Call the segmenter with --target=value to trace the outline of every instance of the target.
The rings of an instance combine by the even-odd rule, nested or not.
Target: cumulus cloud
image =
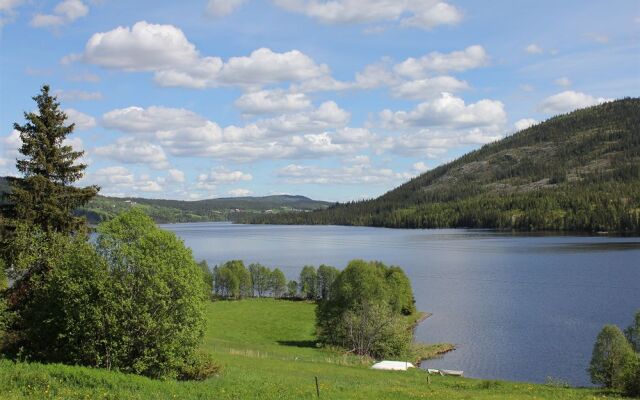
[[[215,189],[217,185],[231,184],[245,181],[250,181],[253,179],[252,175],[238,170],[234,171],[231,171],[221,167],[212,170],[205,174],[199,174],[196,188],[200,189],[213,190]]]
[[[450,149],[466,145],[475,145],[488,143],[502,138],[506,119],[506,113],[502,102],[494,100],[484,99],[468,105],[461,99],[444,92],[439,98],[418,104],[412,111],[397,111],[385,110],[380,113],[380,122],[384,128],[401,132],[393,136],[388,136],[376,144],[379,151],[389,150],[401,154],[423,156],[434,158],[442,155]]]
[[[71,102],[76,101],[102,100],[103,96],[102,93],[98,91],[94,91],[72,90],[58,90],[54,92],[59,100]]]
[[[117,196],[128,196],[135,195],[140,192],[162,192],[164,189],[162,183],[162,179],[158,178],[154,179],[144,174],[137,176],[126,168],[121,166],[110,166],[87,174],[83,180],[83,183],[96,184],[101,187],[101,194]]]
[[[183,171],[176,169],[170,169],[166,172],[168,173],[167,180],[170,182],[178,183],[182,183],[185,182],[185,175]]]
[[[181,108],[173,108],[158,106],[152,106],[145,108],[132,106],[120,109],[115,109],[104,114],[102,118],[102,125],[108,128],[130,133],[152,133],[161,130],[165,130],[200,127],[207,123],[205,118],[189,110]]]
[[[570,86],[572,82],[571,81],[569,78],[565,77],[562,77],[557,79],[553,82],[557,85],[561,86],[566,87]]]
[[[235,189],[230,190],[227,192],[230,196],[235,197],[244,197],[248,196],[252,194],[252,191],[247,189],[239,188]]]
[[[89,10],[88,6],[84,4],[81,0],[64,0],[56,5],[52,14],[36,14],[30,22],[31,26],[39,28],[46,27],[56,27],[68,24],[88,14]]]
[[[498,127],[504,125],[506,118],[506,113],[502,102],[494,100],[484,99],[472,104],[466,105],[464,100],[444,92],[439,98],[418,104],[415,109],[408,112],[404,111],[394,112],[388,109],[381,112],[380,116],[383,123],[387,128],[424,127],[445,127],[454,129],[465,128],[490,127]]]
[[[399,21],[401,26],[406,26],[429,29],[439,25],[450,25],[458,23],[462,18],[461,12],[454,6],[446,2],[433,0],[338,0],[327,2],[315,0],[273,0],[274,4],[288,11],[302,14],[318,20],[323,23],[336,24],[370,23],[384,21]]]
[[[525,51],[530,54],[539,54],[543,53],[543,49],[538,45],[534,43],[532,43],[525,47]]]
[[[428,166],[423,162],[421,161],[419,162],[417,162],[412,165],[413,170],[417,172],[419,174],[421,174],[429,170]]]
[[[311,101],[307,95],[303,93],[297,93],[287,92],[281,89],[275,89],[271,90],[262,90],[254,92],[245,93],[233,103],[244,113],[256,115],[257,114],[280,113],[303,110],[311,107]]]
[[[576,109],[583,108],[613,100],[601,97],[595,97],[581,92],[571,91],[565,91],[546,98],[539,104],[538,109],[542,112],[553,114],[565,113]]]
[[[478,45],[472,45],[463,50],[449,53],[432,52],[420,58],[409,58],[393,67],[397,74],[414,79],[419,79],[424,77],[433,72],[444,73],[451,71],[463,71],[480,67],[487,65],[489,61],[489,57],[483,47]]]
[[[124,163],[129,164],[146,164],[157,169],[163,169],[168,167],[169,165],[166,155],[163,149],[160,145],[148,142],[138,140],[134,138],[127,137],[125,138],[120,138],[114,143],[104,146],[95,148],[93,152],[97,155]]]
[[[526,118],[518,120],[514,123],[514,127],[516,131],[520,131],[528,128],[538,123],[538,121],[534,119],[530,118]]]
[[[17,13],[16,9],[26,2],[23,0],[0,0],[0,29],[6,24],[14,20]]]
[[[237,9],[242,6],[242,4],[246,2],[246,0],[209,0],[207,7],[207,12],[211,15],[217,17],[221,17],[229,15],[233,13]]]
[[[82,54],[75,54],[64,57],[62,63],[70,63],[78,60],[108,68],[130,71],[140,71],[153,72],[156,83],[162,86],[175,86],[201,89],[229,85],[251,86],[292,81],[301,81],[329,74],[327,65],[319,65],[307,55],[297,50],[280,53],[275,52],[267,48],[259,48],[247,56],[229,58],[226,62],[219,57],[201,56],[195,45],[188,41],[182,30],[172,25],[151,24],[141,20],[131,27],[119,27],[107,32],[96,33],[88,41]]]
[[[68,118],[68,122],[75,124],[75,129],[79,131],[89,130],[96,126],[96,119],[93,117],[71,108],[69,108],[64,110],[64,111]]]
[[[409,81],[404,82],[392,88],[392,94],[397,97],[411,99],[429,99],[440,96],[444,92],[451,93],[455,93],[469,88],[468,83],[449,76],[439,76],[432,78],[428,78]]]
[[[347,185],[354,184],[375,184],[398,183],[410,178],[413,174],[396,172],[389,168],[377,168],[370,163],[369,158],[353,158],[348,165],[339,167],[329,168],[314,166],[307,166],[295,164],[290,164],[278,171],[278,177],[288,183],[297,184],[343,184]]]

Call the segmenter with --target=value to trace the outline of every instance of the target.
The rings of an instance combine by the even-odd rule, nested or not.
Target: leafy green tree
[[[376,357],[385,356],[402,356],[411,344],[411,333],[403,314],[407,315],[415,310],[410,282],[399,267],[389,267],[379,262],[368,262],[361,260],[353,260],[336,278],[331,288],[331,295],[329,299],[320,303],[317,309],[316,322],[320,341],[326,344],[342,346],[349,350]],[[362,345],[363,341],[367,343],[366,347]]]
[[[5,342],[3,351],[12,356],[20,351],[22,357],[40,361],[68,363],[110,368],[113,360],[112,355],[117,354],[118,340],[113,329],[119,325],[112,306],[116,300],[110,290],[109,272],[105,260],[98,255],[93,246],[78,236],[70,236],[55,232],[38,235],[39,227],[32,230],[19,230],[18,235],[32,235],[33,252],[22,252],[17,264],[32,263],[44,263],[52,267],[48,273],[35,275],[31,281],[30,292],[18,306],[13,309],[15,315],[8,327],[10,341]]]
[[[107,263],[111,279],[111,292],[115,300],[109,307],[117,318],[117,325],[112,329],[113,337],[118,338],[119,347],[112,357],[111,367],[126,371],[154,377],[173,377],[177,375],[181,367],[193,354],[203,335],[204,329],[204,286],[202,272],[194,260],[190,249],[172,233],[158,228],[151,219],[140,210],[134,208],[98,226],[97,250]]]
[[[266,294],[269,290],[270,286],[271,271],[266,267],[258,263],[251,263],[248,268],[251,276],[252,287],[252,291],[251,295],[254,296],[261,297]]]
[[[383,303],[371,303],[367,301],[345,312],[337,328],[340,332],[344,332],[343,341],[340,345],[352,353],[380,359],[389,356],[402,357],[408,355],[412,338],[412,331],[407,321],[396,313],[387,305]]]
[[[37,102],[38,112],[25,112],[24,116],[27,121],[24,125],[14,123],[14,129],[18,131],[22,142],[19,152],[24,156],[16,161],[16,166],[23,178],[11,178],[11,192],[9,196],[10,207],[4,211],[5,217],[30,224],[39,226],[42,230],[73,233],[83,229],[86,223],[85,218],[75,216],[73,211],[89,202],[97,193],[99,188],[95,186],[77,188],[70,185],[82,177],[87,165],[76,162],[85,152],[75,150],[63,141],[73,132],[74,124],[65,125],[67,115],[59,109],[60,105],[55,97],[49,94],[49,86],[45,85],[41,89],[41,93],[33,98]]]
[[[290,280],[287,284],[287,294],[289,298],[294,298],[298,296],[298,284],[299,283],[294,280]]]
[[[636,353],[640,353],[640,309],[635,314],[634,320],[632,324],[625,330],[625,335],[631,345]]]
[[[317,299],[317,294],[316,290],[317,288],[317,274],[316,269],[312,266],[304,266],[300,273],[299,282],[301,295],[307,299]]]
[[[594,384],[600,384],[607,388],[622,389],[624,385],[625,375],[627,374],[629,365],[634,355],[631,346],[619,328],[614,325],[605,325],[599,334],[594,345],[591,362],[588,371]]]
[[[339,270],[334,267],[322,264],[318,267],[317,274],[317,287],[316,291],[318,296],[321,300],[327,300],[331,298],[331,288],[335,280],[339,273]]]
[[[270,289],[273,297],[277,298],[282,297],[285,292],[287,283],[286,278],[283,272],[279,268],[275,268],[271,273],[270,280]]]
[[[211,270],[206,260],[202,260],[198,265],[202,273],[204,281],[205,287],[205,291],[207,296],[211,296],[213,294],[214,286],[214,274]]]
[[[241,260],[231,260],[218,267],[217,274],[215,281],[215,286],[216,294],[222,297],[238,299],[251,296],[252,290],[251,275]]]

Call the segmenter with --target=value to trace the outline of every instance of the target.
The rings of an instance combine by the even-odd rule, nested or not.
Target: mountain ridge
[[[608,231],[640,233],[640,98],[625,98],[554,117],[469,153],[420,175],[374,199],[334,205],[325,210],[298,215],[257,216],[247,222],[260,223],[360,225],[404,228],[431,228],[464,227],[526,230]]]

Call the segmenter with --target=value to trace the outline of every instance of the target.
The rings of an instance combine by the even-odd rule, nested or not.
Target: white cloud
[[[0,29],[6,24],[13,21],[15,19],[17,12],[14,10],[24,4],[26,2],[23,0],[0,0]]]
[[[527,84],[522,84],[521,86],[520,84],[520,89],[526,92],[531,92],[535,91],[535,87],[533,85]]]
[[[68,80],[76,82],[88,82],[95,83],[100,82],[101,79],[99,75],[91,73],[77,73],[79,74],[74,74],[67,77]]]
[[[543,49],[538,45],[534,43],[532,43],[525,47],[525,51],[530,54],[539,54],[543,53]]]
[[[53,93],[57,96],[57,98],[62,101],[71,101],[69,102],[78,101],[101,100],[103,97],[102,93],[98,91],[88,92],[90,91],[74,90],[58,90]]]
[[[243,4],[247,0],[209,0],[207,7],[207,12],[211,15],[217,17],[221,17],[226,16],[231,14]]]
[[[315,166],[306,166],[295,164],[290,164],[278,171],[278,176],[286,182],[293,184],[343,184],[347,185],[360,184],[376,184],[399,183],[409,178],[413,175],[409,173],[398,173],[389,168],[377,168],[370,164],[368,158],[359,160],[357,159],[352,160],[352,163],[341,167],[327,168]]]
[[[195,188],[207,190],[214,190],[219,185],[229,184],[246,181],[250,181],[253,179],[252,175],[238,170],[234,171],[231,171],[224,168],[216,168],[205,174],[200,174],[198,177],[198,181]]]
[[[450,149],[466,145],[484,144],[500,139],[504,136],[504,126],[506,122],[506,114],[503,103],[499,101],[486,99],[468,105],[461,99],[450,94],[444,93],[437,99],[420,103],[411,111],[397,111],[385,110],[380,113],[380,119],[383,127],[396,131],[400,130],[400,134],[386,137],[375,145],[379,151],[389,150],[396,153],[423,156],[434,158],[442,155]]]
[[[404,82],[392,88],[392,94],[397,97],[411,99],[429,99],[440,96],[442,92],[453,93],[468,89],[469,87],[468,83],[449,76],[437,76],[439,77],[421,79]]]
[[[69,108],[64,110],[64,112],[67,116],[70,123],[75,123],[75,129],[81,131],[92,129],[96,126],[96,121],[94,117],[88,115],[74,109]]]
[[[409,58],[393,67],[397,74],[414,79],[419,79],[425,77],[431,72],[444,73],[450,71],[463,71],[480,67],[487,65],[490,60],[483,47],[478,45],[472,45],[463,50],[444,54],[439,52],[432,52],[420,58]]]
[[[10,159],[14,159],[20,155],[19,150],[22,145],[22,141],[20,137],[20,134],[17,130],[13,129],[7,136],[0,139],[0,143],[2,146],[4,156]]]
[[[169,169],[168,172],[168,176],[167,180],[170,182],[181,183],[185,182],[185,175],[183,171],[176,169]]]
[[[538,121],[534,119],[530,118],[525,118],[519,120],[514,123],[514,125],[516,132],[526,129],[538,123]]]
[[[576,109],[583,108],[603,103],[612,100],[607,98],[599,97],[597,98],[581,92],[569,91],[565,91],[546,98],[539,104],[538,109],[542,112],[553,114],[559,114],[568,112]]]
[[[304,110],[311,107],[311,100],[303,93],[295,93],[287,92],[281,89],[275,89],[271,90],[264,90],[246,93],[236,100],[234,104],[243,112],[247,114],[254,114],[279,113]]]
[[[466,105],[464,100],[444,92],[439,98],[418,104],[414,110],[408,112],[404,111],[393,112],[387,109],[381,112],[380,116],[384,125],[389,128],[418,127],[445,127],[453,129],[487,127],[499,127],[505,123],[506,117],[503,103],[495,100],[484,99],[472,104]]]
[[[555,84],[560,86],[567,87],[571,85],[572,83],[570,79],[566,77],[562,77],[557,79],[554,81]]]
[[[44,27],[53,27],[65,25],[87,15],[90,9],[80,0],[64,0],[56,5],[53,11],[53,14],[36,14],[30,22],[31,26],[39,28]]]
[[[452,24],[458,23],[462,18],[461,12],[454,6],[442,1],[432,0],[336,0],[327,2],[315,0],[272,0],[276,5],[288,11],[302,14],[318,20],[324,23],[337,24],[367,23],[383,21],[400,21],[401,26],[408,26],[429,29],[439,25]]]
[[[314,132],[345,126],[349,121],[350,117],[350,113],[339,107],[334,101],[326,101],[314,110],[290,114],[285,114],[272,118],[256,122],[257,126],[262,127],[272,132],[302,133],[316,131]]]
[[[173,108],[158,106],[152,106],[145,108],[132,106],[126,108],[113,110],[104,114],[102,118],[102,124],[107,128],[114,129],[130,133],[152,133],[161,130],[170,130],[175,129],[201,127],[206,123],[206,119],[189,110],[178,108]]]
[[[169,166],[168,160],[162,147],[156,144],[143,141],[133,138],[126,137],[120,138],[114,143],[105,146],[94,148],[94,154],[124,163],[131,164],[145,164],[149,165],[153,168],[159,169],[163,169]]]
[[[130,71],[140,71],[155,72],[154,81],[162,86],[174,86],[200,89],[228,85],[251,86],[292,81],[299,81],[317,78],[329,74],[327,65],[318,65],[312,58],[297,50],[279,53],[266,48],[255,49],[249,56],[229,58],[225,63],[220,57],[202,57],[195,45],[188,41],[182,30],[172,25],[151,24],[141,20],[131,27],[119,27],[110,31],[94,34],[88,41],[82,55],[73,54],[65,57],[62,62],[67,64],[78,60],[108,68]]]
[[[147,175],[141,175],[137,177],[130,171],[126,168],[121,166],[109,166],[87,174],[83,181],[92,184],[98,184],[101,188],[101,194],[119,196],[127,196],[136,195],[140,192],[162,192],[164,189],[162,185],[162,179],[157,178],[153,179]]]
[[[429,170],[429,168],[424,162],[420,161],[421,162],[417,162],[412,165],[413,170],[420,174],[421,174]]]
[[[235,189],[233,189],[228,191],[228,194],[233,197],[244,197],[248,196],[252,194],[252,191],[247,189],[239,188]]]

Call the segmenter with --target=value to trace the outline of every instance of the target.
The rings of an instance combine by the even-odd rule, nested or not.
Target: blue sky
[[[640,93],[640,3],[636,1],[524,1],[340,0],[223,0],[179,1],[64,0],[60,1],[0,0],[0,174],[15,174],[14,164],[20,140],[12,122],[24,123],[22,112],[35,108],[31,98],[43,83],[49,83],[77,128],[68,141],[86,151],[87,173],[81,184],[100,184],[103,194],[183,199],[287,193],[340,201],[378,196],[419,173],[558,113]]]

